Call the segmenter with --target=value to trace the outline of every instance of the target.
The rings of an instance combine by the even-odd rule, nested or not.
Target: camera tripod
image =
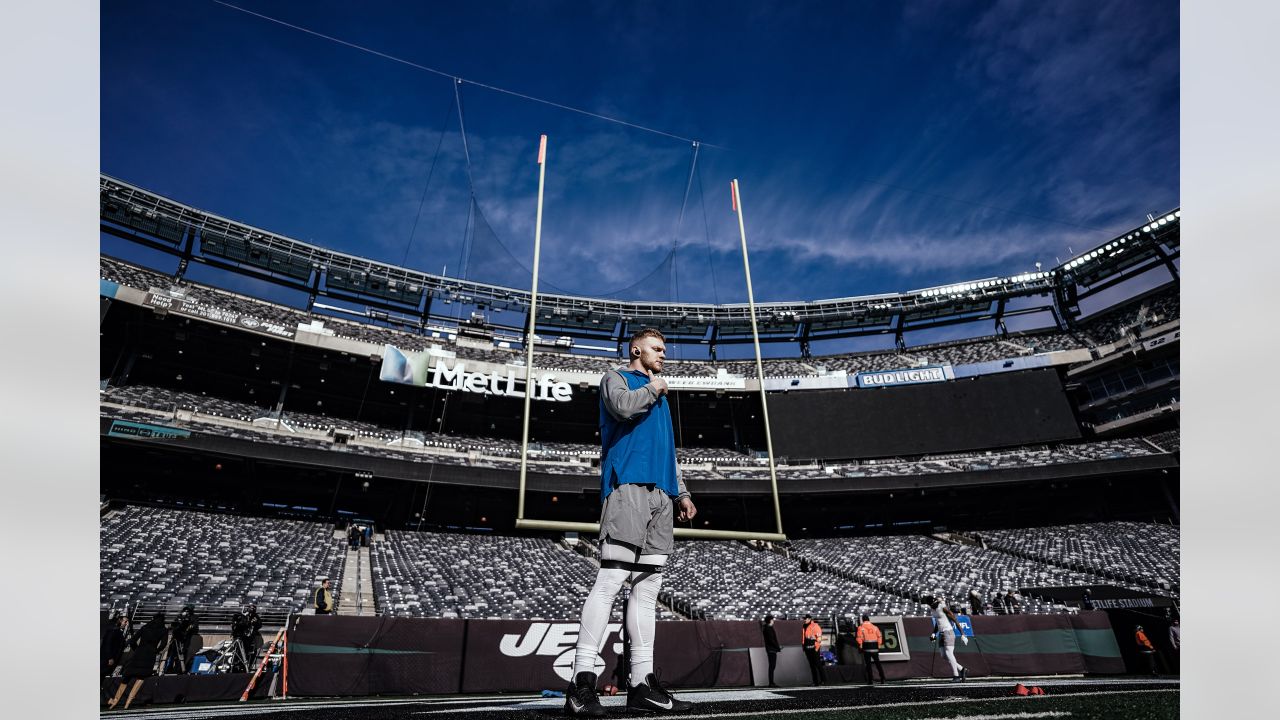
[[[225,662],[219,662],[220,667],[224,668],[223,672],[251,672],[253,661],[256,657],[256,652],[251,653],[247,637],[234,636],[227,641],[228,645],[222,657]]]
[[[166,648],[166,656],[162,667],[161,674],[187,674],[190,670],[189,646],[192,639],[190,635],[180,639],[177,635],[172,635]],[[176,670],[173,669],[176,664]]]

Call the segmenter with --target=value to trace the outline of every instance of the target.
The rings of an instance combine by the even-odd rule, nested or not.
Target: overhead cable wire
[[[466,164],[468,183],[471,196],[475,198],[475,185],[472,170],[471,157],[469,151],[469,144],[465,126],[463,109],[460,94],[459,87],[461,83],[460,79],[456,78],[453,86],[462,142]]]
[[[364,46],[294,24],[220,0],[210,0],[215,3],[236,11],[249,15],[357,50],[420,70],[460,82],[464,81],[482,88],[620,125],[685,142],[695,142],[692,139],[654,128],[593,112],[500,87],[457,76],[457,75],[401,58]],[[719,149],[728,149],[709,143],[702,143],[708,146]]]
[[[444,138],[447,133],[447,127],[452,110],[453,100],[451,100],[442,123],[440,134],[421,198],[402,261],[400,265],[405,267],[428,192],[430,184],[442,146]]]
[[[697,160],[699,148],[699,143],[695,140],[692,144],[693,153],[691,160],[691,164],[681,205],[673,235],[672,264],[671,272],[672,276],[671,281],[672,295],[671,299],[674,301],[678,300],[678,282],[676,256],[680,234],[695,171],[697,167]]]
[[[474,251],[476,235],[482,223],[487,232],[487,236],[519,267],[531,275],[533,271],[519,259],[506,245],[487,221],[476,195],[468,140],[465,126],[464,111],[459,88],[462,81],[455,77],[454,91],[469,185],[471,195],[470,216],[475,218],[475,222],[469,222],[471,240],[468,245],[465,234],[464,239],[461,277],[468,278],[471,256]],[[675,245],[660,264],[644,278],[646,280],[662,269],[663,263],[674,262]],[[607,296],[630,290],[641,283],[637,283],[612,293],[589,293],[589,295]],[[544,280],[542,284],[560,294],[571,294]],[[666,298],[670,299],[672,277],[668,276]],[[701,144],[696,141],[689,141],[694,145],[696,158],[696,148]],[[682,205],[680,216],[682,219],[684,210]],[[674,272],[668,268],[669,274]]]
[[[464,82],[489,90],[661,136],[722,150],[729,150],[724,146],[699,141],[672,133],[512,90],[469,79],[348,41],[220,0],[210,0],[215,3],[230,9],[397,63],[453,80],[456,84]],[[1092,232],[1116,234],[1108,230],[1005,208],[937,193],[919,190],[868,178],[851,177],[852,180],[880,186],[894,190],[1025,218],[1067,226]]]
[[[471,253],[474,245],[475,226],[471,219],[478,213],[478,208],[468,139],[465,127],[464,114],[459,88],[461,80],[454,78],[453,88],[463,150],[470,198],[468,224],[464,231],[462,254],[460,258],[460,276],[464,279],[468,277]],[[468,243],[468,228],[470,232],[471,243]]]

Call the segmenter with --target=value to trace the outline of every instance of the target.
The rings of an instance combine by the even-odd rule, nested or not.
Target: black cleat
[[[642,712],[671,713],[688,711],[693,707],[692,703],[678,699],[665,689],[655,675],[651,673],[646,675],[645,682],[630,688],[627,698],[627,709]]]
[[[605,717],[607,712],[599,701],[596,689],[597,675],[591,672],[581,672],[576,675],[575,681],[570,683],[565,693],[566,701],[564,708],[564,715],[579,717]]]

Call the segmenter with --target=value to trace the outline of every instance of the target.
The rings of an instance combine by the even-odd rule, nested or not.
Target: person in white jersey
[[[955,657],[954,651],[957,635],[966,646],[969,639],[964,636],[960,629],[958,620],[946,603],[944,598],[939,594],[926,599],[935,630],[930,637],[930,641],[936,641],[938,645],[938,651],[942,653],[950,665],[953,676],[953,681],[964,681],[968,675],[965,667],[959,664]]]

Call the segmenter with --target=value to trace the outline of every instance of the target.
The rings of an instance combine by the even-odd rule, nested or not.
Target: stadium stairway
[[[930,534],[931,537],[941,542],[954,545],[966,545],[976,547],[984,547],[978,539],[966,534],[954,532],[938,532]]]
[[[1002,340],[998,344],[1011,348],[1020,356],[1030,354],[1033,350],[1028,347],[1012,341]]]
[[[370,550],[367,546],[354,549],[348,548],[344,566],[343,579],[336,611],[337,615],[354,615],[359,616],[376,614],[372,587]]]

